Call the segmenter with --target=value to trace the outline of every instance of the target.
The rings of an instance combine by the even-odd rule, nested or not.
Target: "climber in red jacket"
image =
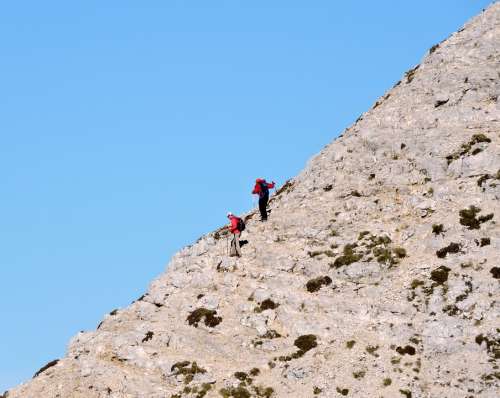
[[[229,255],[231,257],[236,256],[241,257],[241,250],[239,240],[241,233],[245,227],[242,219],[234,215],[230,212],[228,212],[227,216],[230,221],[229,230],[233,235],[231,242],[230,250]]]
[[[261,216],[261,221],[267,221],[267,206],[269,199],[269,190],[275,187],[274,181],[271,183],[267,183],[265,179],[257,178],[255,186],[251,194],[259,194],[259,208]]]

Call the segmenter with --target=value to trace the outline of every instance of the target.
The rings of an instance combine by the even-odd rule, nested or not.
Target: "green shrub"
[[[203,319],[206,326],[212,328],[216,326],[222,322],[222,318],[215,315],[218,313],[214,310],[209,310],[205,308],[198,308],[189,314],[187,318],[188,324],[197,328],[199,323]]]
[[[436,254],[438,258],[445,258],[448,253],[457,253],[460,251],[461,245],[457,243],[452,242],[447,246],[436,251]]]
[[[332,279],[328,276],[321,276],[323,277],[318,277],[310,280],[306,283],[306,287],[307,291],[312,293],[315,292],[319,291],[323,286],[327,286],[331,284],[332,283]]]
[[[436,235],[443,234],[444,230],[444,228],[443,224],[433,224],[432,227],[432,232]]]

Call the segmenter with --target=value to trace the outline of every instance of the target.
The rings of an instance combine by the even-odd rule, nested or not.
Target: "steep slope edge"
[[[433,47],[420,65],[410,71],[346,132],[312,159],[302,173],[287,184],[271,202],[271,220],[263,225],[249,216],[243,258],[236,260],[225,257],[226,241],[222,229],[207,235],[174,256],[165,273],[152,283],[148,292],[128,307],[108,314],[95,331],[78,334],[70,343],[66,357],[41,370],[33,380],[10,391],[7,398],[72,397],[335,397],[339,396],[376,397],[498,396],[500,375],[496,361],[500,355],[499,325],[500,229],[498,225],[500,190],[500,3],[495,3],[440,45]]]

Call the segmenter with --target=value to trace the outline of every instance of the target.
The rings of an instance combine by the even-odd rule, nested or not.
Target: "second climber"
[[[256,181],[255,186],[251,194],[259,194],[259,208],[261,216],[261,221],[267,221],[267,206],[269,199],[269,190],[275,187],[275,182],[268,183],[265,179],[258,178]]]

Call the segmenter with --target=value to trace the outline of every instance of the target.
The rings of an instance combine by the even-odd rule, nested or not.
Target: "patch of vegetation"
[[[380,348],[377,344],[377,346],[372,346],[370,345],[365,348],[366,352],[367,352],[371,355],[375,357],[379,357],[379,355],[376,351]]]
[[[461,312],[457,306],[453,304],[449,304],[443,307],[443,312],[450,316],[455,316]]]
[[[306,287],[307,291],[312,293],[315,292],[319,291],[323,286],[327,286],[331,284],[332,283],[332,279],[328,276],[321,276],[323,277],[318,277],[310,280],[306,283]]]
[[[338,393],[344,396],[347,396],[349,392],[349,389],[345,388],[343,388],[337,387],[336,390]]]
[[[270,299],[267,299],[263,301],[254,309],[254,312],[259,313],[269,309],[273,310],[280,306],[278,305],[280,304],[276,303]]]
[[[219,394],[224,398],[251,398],[251,394],[249,390],[246,387],[242,386],[237,386],[239,387],[234,387],[224,388],[219,391]]]
[[[492,274],[493,278],[498,279],[500,279],[500,267],[496,267],[496,266],[490,269],[490,273]]]
[[[358,261],[363,260],[364,256],[368,256],[367,261],[371,261],[370,253],[376,258],[379,263],[393,265],[398,264],[401,259],[407,256],[406,249],[399,247],[391,247],[391,239],[385,235],[379,236],[373,235],[368,231],[361,231],[358,236],[358,241],[350,244],[346,244],[343,249],[343,254],[335,259],[334,263],[329,265],[332,268],[339,268],[353,263]]]
[[[429,54],[432,54],[433,53],[439,48],[440,44],[436,44],[432,46],[429,50]]]
[[[425,283],[423,281],[416,279],[412,280],[412,281],[410,286],[412,290],[413,288],[413,290],[419,287],[419,286],[423,286]]]
[[[333,257],[335,254],[330,250],[315,250],[317,251],[312,251],[308,252],[308,255],[312,258],[325,254],[327,257]]]
[[[415,355],[416,351],[414,347],[410,345],[407,345],[403,347],[398,346],[396,349],[396,352],[401,355],[405,355],[407,354],[412,356]]]
[[[274,393],[274,389],[271,387],[267,387],[255,386],[253,387],[255,394],[258,396],[256,397],[270,398],[272,397]]]
[[[173,395],[169,398],[182,398],[184,394],[189,395],[192,397],[197,398],[201,398],[205,397],[212,388],[212,385],[209,383],[204,383],[200,386],[187,386],[179,393]]]
[[[475,206],[471,205],[468,209],[464,209],[459,211],[460,220],[460,224],[466,226],[469,230],[475,229],[479,229],[481,224],[490,220],[494,217],[493,213],[486,215],[481,216],[477,218],[478,213],[481,212],[481,209]]]
[[[191,312],[187,318],[188,324],[197,328],[199,323],[204,319],[204,324],[208,327],[212,328],[216,326],[222,322],[222,318],[217,316],[217,311],[208,309],[201,307]]]
[[[477,184],[479,187],[483,187],[482,186],[487,180],[491,178],[489,174],[484,174],[477,180]]]
[[[276,191],[276,192],[272,199],[271,197],[270,204],[272,200],[282,195],[283,194],[289,193],[294,189],[295,183],[294,181],[290,179],[291,180],[287,180],[283,186]]]
[[[353,372],[353,377],[356,379],[361,379],[366,375],[366,371],[362,370],[355,372]]]
[[[365,234],[366,238],[365,242],[361,243],[363,245],[367,247],[368,249],[372,249],[377,246],[384,245],[389,245],[392,241],[387,235],[375,236],[377,235],[368,234],[370,235],[366,235]]]
[[[294,344],[299,350],[292,354],[287,356],[281,356],[275,359],[285,362],[302,357],[309,351],[317,347],[317,337],[314,335],[303,335],[294,340]]]
[[[467,280],[465,281],[466,289],[463,293],[456,297],[455,301],[458,302],[465,300],[468,296],[473,290],[473,288],[471,280]]]
[[[401,362],[401,358],[397,357],[392,357],[391,360],[391,364],[395,365],[400,363]]]
[[[235,372],[234,375],[235,378],[243,382],[243,381],[247,382],[247,380],[250,384],[254,381],[248,376],[248,374],[244,372]]]
[[[38,377],[38,376],[50,368],[57,365],[59,361],[59,359],[58,359],[51,361],[45,365],[36,372],[33,377],[34,378]]]
[[[354,243],[355,244],[348,244],[344,246],[343,251],[343,255],[335,259],[334,263],[330,266],[335,268],[339,268],[343,266],[349,265],[362,259],[362,255],[355,252],[354,253],[354,249],[358,245]]]
[[[490,238],[481,238],[480,243],[480,247],[482,247],[487,246],[491,244],[491,242]]]
[[[447,100],[439,100],[435,102],[434,107],[437,108],[448,103],[449,99],[445,99]]]
[[[446,157],[448,165],[449,164],[463,156],[471,155],[475,155],[481,151],[472,150],[473,146],[480,143],[490,143],[492,140],[485,135],[480,133],[481,134],[474,134],[469,141],[469,142],[462,144],[460,148],[455,152],[451,154]],[[478,147],[474,149],[479,149]]]
[[[273,339],[282,337],[276,330],[270,329],[272,330],[268,330],[262,337],[263,338],[269,339]]]
[[[500,334],[499,336],[500,329],[497,329],[497,333],[496,333],[495,337],[490,337],[483,335],[485,334],[480,334],[476,336],[475,341],[479,346],[484,342],[486,346],[487,352],[492,358],[496,359],[500,359]]]
[[[144,343],[152,339],[154,335],[155,334],[151,331],[148,331],[145,336],[142,340],[142,343]]]
[[[400,389],[399,392],[407,398],[412,398],[412,393],[408,390],[404,389]]]
[[[196,362],[184,361],[175,363],[171,368],[171,372],[172,370],[174,376],[181,375],[184,377],[184,383],[189,384],[194,378],[198,374],[202,374],[206,373],[206,370],[198,366]]]
[[[452,242],[447,246],[440,249],[436,251],[436,254],[438,258],[445,258],[448,253],[457,253],[461,250],[461,245],[457,243]]]
[[[444,234],[444,228],[443,224],[433,224],[432,227],[432,233],[436,235]]]
[[[316,347],[317,347],[317,338],[316,336],[311,334],[312,335],[303,335],[299,337],[294,341],[294,345],[299,348],[299,350],[304,352],[305,353]]]
[[[368,180],[373,180],[375,177],[376,176],[375,173],[371,173],[368,178]]]
[[[392,384],[392,379],[390,378],[384,378],[382,383],[384,387],[385,386],[388,386]]]
[[[348,341],[346,342],[346,346],[348,349],[352,349],[354,346],[356,342],[353,340]]]
[[[257,386],[251,385],[252,379],[247,376],[245,372],[237,372],[233,375],[239,380],[240,380],[240,384],[236,387],[230,387],[219,390],[220,395],[225,398],[248,398],[253,397],[250,388],[253,392],[253,396],[265,398],[271,398],[274,393],[274,389],[270,387]]]
[[[448,279],[448,275],[451,269],[445,266],[441,266],[431,271],[431,279],[438,284],[441,285],[447,281]]]
[[[483,186],[487,181],[491,179],[496,180],[500,180],[500,168],[494,175],[486,174],[482,175],[477,181],[477,185],[482,188],[484,190]],[[491,183],[490,185],[491,187],[495,187],[496,185],[496,183]]]
[[[259,375],[260,373],[260,369],[256,368],[252,368],[249,373],[250,373],[250,375],[255,377]]]
[[[486,136],[485,134],[480,133],[478,134],[474,134],[470,142],[473,144],[482,143],[482,142],[487,143],[491,143],[491,139]]]
[[[393,247],[392,250],[393,254],[399,259],[405,258],[407,255],[407,253],[405,249],[400,247]]]
[[[399,260],[407,256],[406,249],[399,247],[388,248],[386,247],[373,247],[373,253],[379,263],[381,263],[393,265],[399,263]]]
[[[322,389],[316,386],[314,386],[313,389],[313,394],[315,395],[319,395],[322,391]]]
[[[417,70],[419,69],[420,65],[418,65],[413,68],[409,70],[405,73],[406,81],[407,84],[411,83],[413,80],[415,76]]]
[[[197,390],[197,395],[194,397],[197,398],[202,398],[212,389],[212,385],[209,383],[203,383],[201,386],[201,388],[198,392]]]
[[[323,188],[324,191],[327,192],[331,191],[333,189],[333,185],[331,184],[329,184],[324,187]]]
[[[369,231],[364,231],[360,232],[358,236],[358,240],[362,240],[363,239],[367,236],[371,234],[370,233]]]

